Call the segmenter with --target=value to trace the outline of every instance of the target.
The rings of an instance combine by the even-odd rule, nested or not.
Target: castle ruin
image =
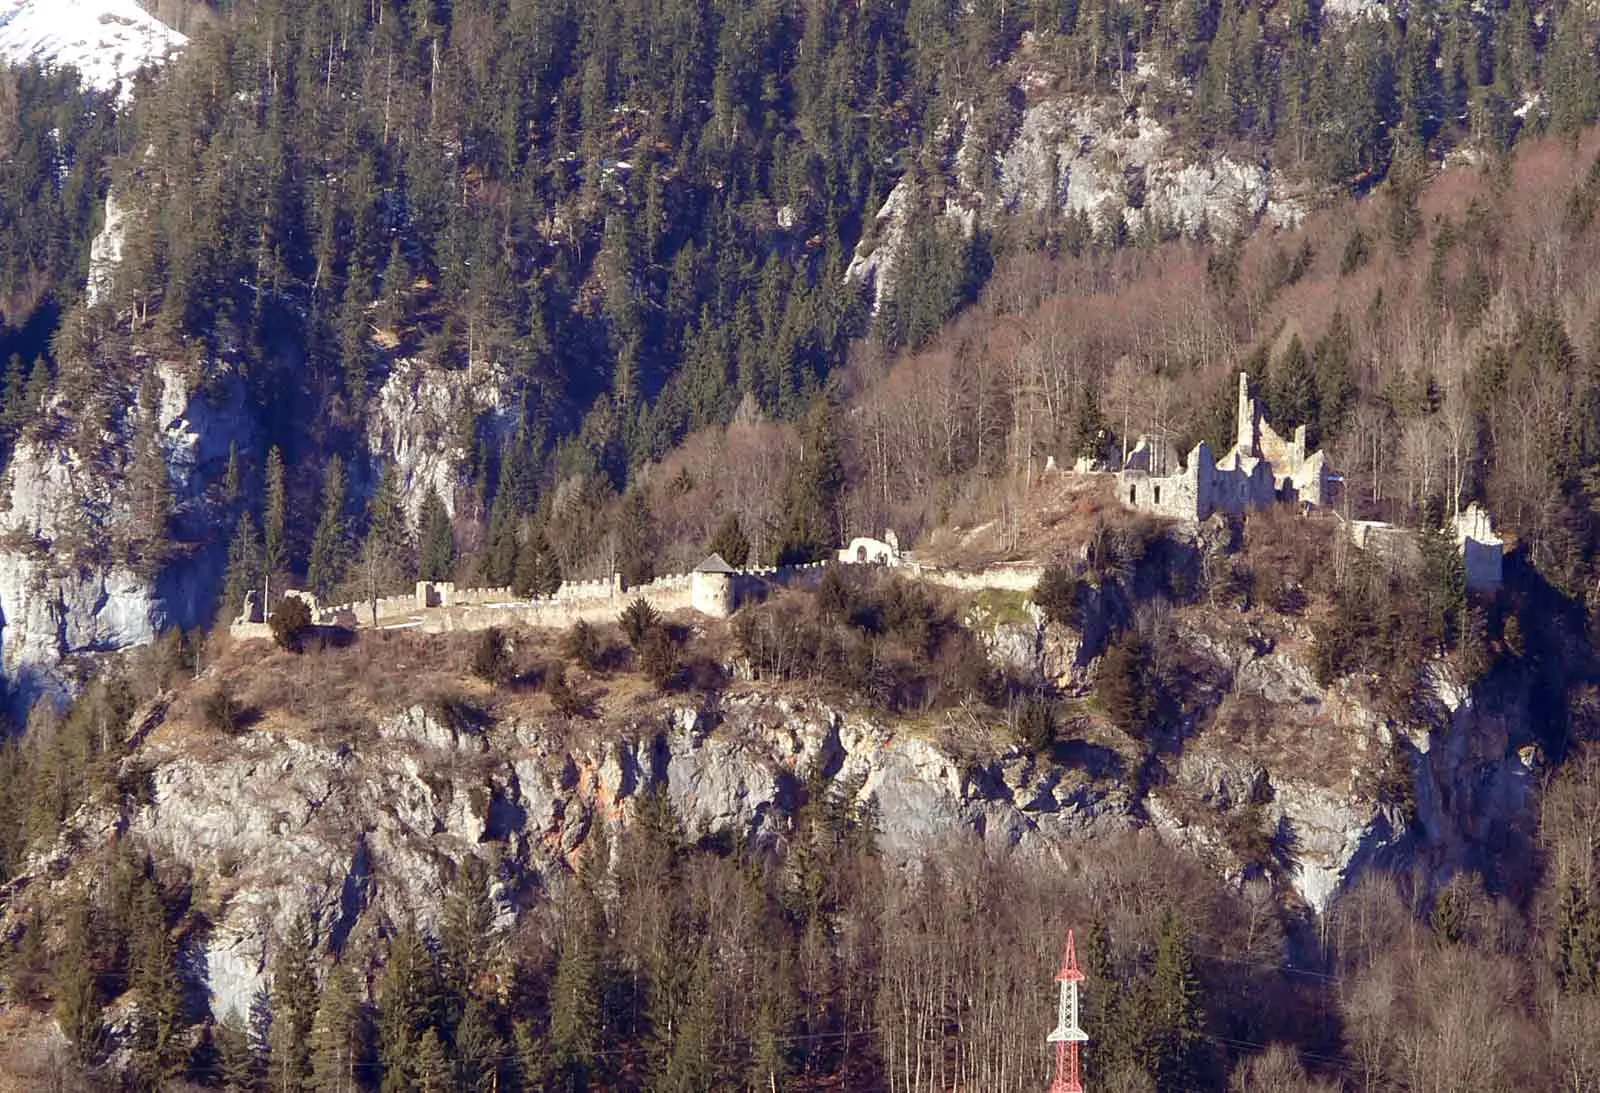
[[[1169,440],[1163,437],[1142,436],[1119,473],[1119,497],[1131,507],[1185,521],[1202,521],[1217,511],[1239,516],[1282,500],[1320,507],[1328,502],[1328,468],[1323,451],[1307,452],[1306,426],[1297,426],[1287,441],[1268,423],[1258,400],[1251,394],[1248,374],[1240,372],[1235,443],[1228,453],[1218,460],[1206,442],[1197,443],[1181,466]]]

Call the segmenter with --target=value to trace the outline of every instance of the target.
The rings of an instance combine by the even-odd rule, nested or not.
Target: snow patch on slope
[[[186,37],[157,20],[131,0],[0,0],[0,61],[21,64],[32,60],[51,67],[76,67],[86,85],[104,91],[120,89],[127,95],[133,75],[147,65],[160,64],[188,42]]]

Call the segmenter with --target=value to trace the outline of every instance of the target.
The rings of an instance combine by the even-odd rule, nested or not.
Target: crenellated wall
[[[727,618],[744,605],[763,600],[777,589],[814,589],[833,561],[780,567],[753,567],[741,570],[702,570],[664,576],[629,589],[619,577],[564,582],[553,596],[519,599],[509,587],[463,589],[449,582],[418,582],[413,594],[378,599],[376,626],[382,629],[417,629],[431,633],[481,630],[492,626],[566,629],[581,621],[593,624],[613,623],[636,597],[663,614],[690,610],[711,618]],[[893,568],[911,578],[962,591],[999,590],[1031,592],[1044,568],[1036,564],[999,565],[974,571],[949,570],[899,558]],[[290,590],[286,593],[307,601],[315,625],[366,628],[374,625],[371,601],[325,606],[309,593]],[[271,636],[267,625],[248,611],[232,624],[230,632],[238,641]]]
[[[824,572],[826,562],[784,567],[760,567],[728,572],[703,571],[666,575],[629,589],[619,575],[592,580],[564,582],[553,596],[520,599],[510,587],[459,588],[451,582],[417,582],[414,593],[377,599],[375,621],[373,601],[323,605],[310,593],[291,589],[285,593],[307,602],[314,625],[395,629],[412,628],[440,632],[515,625],[560,629],[584,621],[592,624],[612,622],[638,597],[663,614],[692,610],[709,617],[726,618],[744,604],[765,598],[774,588],[814,586]],[[252,603],[229,630],[239,640],[271,636],[258,608]]]

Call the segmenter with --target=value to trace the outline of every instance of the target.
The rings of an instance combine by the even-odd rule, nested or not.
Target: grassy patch
[[[1002,625],[1011,624],[1030,625],[1035,621],[1029,609],[1030,597],[1025,593],[1007,590],[987,589],[973,595],[964,614],[970,628],[981,629],[990,625]]]

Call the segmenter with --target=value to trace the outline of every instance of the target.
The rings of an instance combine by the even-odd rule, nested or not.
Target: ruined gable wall
[[[1155,476],[1136,471],[1123,473],[1119,482],[1122,500],[1132,508],[1181,520],[1198,520],[1209,514],[1201,512],[1201,488],[1198,477],[1191,469],[1178,474],[1167,476]]]

